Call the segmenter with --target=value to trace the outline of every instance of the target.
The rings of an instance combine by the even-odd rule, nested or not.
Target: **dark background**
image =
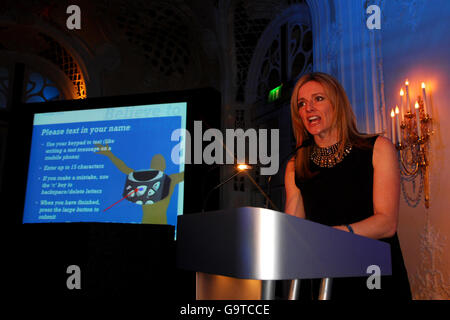
[[[176,244],[173,226],[117,223],[50,223],[22,224],[28,164],[31,141],[33,112],[82,109],[86,108],[130,105],[142,103],[154,103],[188,101],[187,128],[193,134],[193,120],[202,121],[203,129],[220,127],[220,95],[215,89],[207,88],[174,92],[65,101],[21,105],[12,109],[22,111],[10,113],[11,133],[8,138],[6,162],[2,191],[2,197],[15,204],[7,209],[7,219],[14,232],[5,238],[7,250],[10,254],[6,264],[9,269],[14,291],[17,295],[38,297],[43,294],[55,297],[77,295],[93,297],[115,296],[120,297],[144,297],[149,299],[164,300],[195,299],[195,273],[178,269],[175,262],[176,252]],[[204,191],[210,189],[219,183],[219,171],[209,165],[191,165],[185,167],[185,214],[200,212]],[[66,280],[71,275],[66,272],[69,265],[78,265],[81,270],[81,290],[69,290],[66,285]],[[212,193],[206,210],[218,209],[219,193]]]

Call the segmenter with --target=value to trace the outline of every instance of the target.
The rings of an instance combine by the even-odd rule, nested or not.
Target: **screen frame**
[[[77,100],[62,100],[39,103],[22,103],[12,107],[10,115],[3,180],[2,192],[9,201],[15,203],[9,214],[15,224],[22,224],[23,219],[31,146],[34,114],[40,113],[121,107],[183,102],[187,102],[186,128],[189,132],[194,133],[194,121],[202,121],[203,131],[209,128],[221,128],[220,112],[221,100],[220,93],[212,87],[180,91],[173,91],[154,93],[89,98]],[[185,164],[184,201],[183,215],[202,211],[202,195],[220,181],[220,171],[213,166],[204,164]],[[214,210],[219,208],[219,192],[211,195],[208,210]],[[198,179],[199,175],[203,179]]]

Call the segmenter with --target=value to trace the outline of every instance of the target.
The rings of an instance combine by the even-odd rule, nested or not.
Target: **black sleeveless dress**
[[[296,176],[295,183],[301,191],[303,199],[306,219],[329,226],[351,224],[367,218],[373,215],[373,168],[372,161],[373,147],[377,137],[368,138],[368,148],[360,148],[353,146],[351,151],[342,161],[331,168],[322,168],[310,161],[311,172],[318,172],[313,178],[301,181]],[[381,276],[381,289],[368,290],[366,282],[368,277],[342,278],[333,279],[331,300],[370,299],[374,298],[387,299],[411,299],[411,292],[397,234],[391,238],[379,239],[390,244],[392,259],[392,276]],[[310,281],[302,281],[300,298],[307,299],[312,298],[317,300],[320,278]]]

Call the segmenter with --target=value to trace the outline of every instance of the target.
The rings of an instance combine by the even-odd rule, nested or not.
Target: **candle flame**
[[[409,85],[409,81],[407,79],[405,82],[406,87],[407,86]]]
[[[415,103],[415,109],[419,109],[419,105],[417,101]]]
[[[397,105],[395,109],[395,114],[399,114],[399,109]]]
[[[421,87],[424,88],[426,87],[424,82],[422,82]]]
[[[394,118],[395,116],[394,109],[392,109],[391,113],[391,117]]]
[[[404,96],[404,92],[402,88],[400,91],[400,96]]]

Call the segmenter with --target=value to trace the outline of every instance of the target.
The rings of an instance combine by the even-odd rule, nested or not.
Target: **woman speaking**
[[[381,289],[369,290],[366,283],[367,277],[343,278],[333,279],[331,300],[376,298],[389,299],[411,299],[411,293],[396,231],[398,219],[400,182],[397,153],[392,143],[382,136],[358,133],[354,114],[347,96],[343,88],[336,79],[326,74],[317,72],[303,75],[295,85],[291,100],[291,113],[293,128],[297,146],[302,145],[308,138],[314,141],[306,147],[299,149],[294,157],[287,164],[285,176],[286,199],[285,212],[292,215],[359,235],[388,242],[391,246],[392,264],[392,276],[381,276]],[[301,297],[317,296],[319,281],[301,281]]]

